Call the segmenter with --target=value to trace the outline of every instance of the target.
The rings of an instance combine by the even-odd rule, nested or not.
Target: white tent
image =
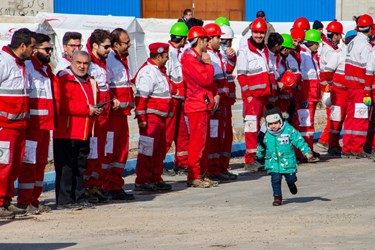
[[[54,30],[48,22],[44,18],[36,17],[25,17],[21,16],[17,17],[11,16],[0,16],[0,45],[1,47],[9,44],[12,36],[15,31],[21,28],[27,28],[32,31],[39,33],[42,33],[48,35],[52,38],[52,43],[54,42],[55,34]]]
[[[129,48],[130,70],[133,75],[139,67],[147,60],[147,51],[144,42],[144,32],[142,28],[135,17],[125,17],[105,16],[83,15],[62,14],[56,13],[45,13],[41,12],[36,16],[44,18],[48,21],[55,31],[57,36],[56,43],[57,50],[61,52],[63,51],[62,46],[62,38],[65,32],[71,31],[80,32],[82,35],[82,43],[85,47],[88,38],[95,29],[103,29],[111,31],[116,28],[124,28],[129,34],[132,46]],[[61,59],[61,53],[58,53],[58,58]]]

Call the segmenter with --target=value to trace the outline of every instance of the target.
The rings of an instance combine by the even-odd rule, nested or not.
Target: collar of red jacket
[[[129,54],[128,53],[125,55],[121,56],[117,51],[113,49],[114,54],[115,58],[122,62],[122,63],[126,65],[127,68],[128,66],[128,60],[127,58]]]
[[[166,68],[165,66],[161,66],[159,67],[154,61],[149,58],[147,60],[148,63],[157,67],[162,73],[166,73]]]
[[[104,59],[100,59],[95,56],[92,52],[92,48],[90,46],[90,36],[87,41],[86,46],[87,50],[91,57],[91,61],[106,70],[106,60]]]
[[[248,40],[248,46],[249,50],[253,52],[254,53],[259,54],[257,55],[262,56],[260,52],[259,48],[257,48],[257,47],[253,45],[251,36]],[[269,61],[269,55],[267,46],[264,44],[263,43],[262,49],[264,54],[265,54],[267,60],[267,64]]]
[[[2,50],[7,53],[13,57],[14,57],[15,61],[18,66],[23,66],[25,65],[23,60],[22,60],[14,54],[14,52],[10,49],[9,45],[7,46],[3,46]]]

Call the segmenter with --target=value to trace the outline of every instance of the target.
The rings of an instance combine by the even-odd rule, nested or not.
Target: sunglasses
[[[49,47],[45,48],[36,48],[39,49],[43,50],[47,53],[53,52],[54,49],[52,47]]]
[[[112,47],[111,46],[111,45],[98,45],[101,46],[106,50],[107,50]]]

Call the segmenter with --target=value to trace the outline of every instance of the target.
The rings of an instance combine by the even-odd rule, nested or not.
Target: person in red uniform
[[[118,107],[110,110],[108,125],[108,131],[106,149],[108,165],[108,169],[103,184],[103,190],[111,195],[112,200],[133,200],[135,195],[128,194],[123,190],[124,180],[122,176],[128,156],[129,148],[129,137],[128,116],[132,113],[130,112],[134,105],[134,95],[131,81],[132,77],[129,71],[128,50],[131,45],[131,41],[127,32],[121,28],[117,28],[112,31],[110,36],[112,49],[106,61],[107,66],[108,78],[111,96],[116,98],[121,103]]]
[[[208,40],[209,40],[207,33],[203,27],[195,26],[190,29],[188,33],[188,40],[192,47],[185,51],[181,60],[183,77],[186,84],[186,93],[184,110],[188,117],[190,134],[188,157],[188,171],[187,184],[189,187],[206,188],[211,187],[211,182],[205,179],[208,155],[208,138],[210,131],[210,111],[217,108],[219,103],[214,101],[212,89],[212,85],[214,74],[214,69],[211,63],[210,57],[207,53]]]
[[[18,214],[25,214],[26,210],[18,208],[10,202],[14,194],[14,182],[17,178],[22,165],[22,158],[24,153],[26,128],[29,115],[29,96],[26,90],[26,67],[24,61],[30,58],[35,47],[36,40],[35,39],[36,34],[25,28],[15,31],[12,37],[10,45],[3,47],[0,56],[0,64],[1,68],[0,75],[0,136],[0,218],[11,218]]]
[[[100,92],[99,97],[99,102],[105,104],[103,107],[103,113],[99,116],[95,117],[94,130],[92,135],[90,138],[90,145],[91,151],[88,160],[87,168],[84,174],[84,183],[88,195],[92,197],[92,202],[95,202],[95,197],[102,203],[108,202],[110,198],[109,194],[103,191],[102,187],[107,171],[109,165],[106,156],[106,142],[108,131],[108,126],[109,114],[111,107],[111,100],[108,75],[106,61],[111,47],[110,38],[110,34],[108,31],[99,29],[94,30],[89,38],[86,46],[87,50],[91,57],[91,62],[88,73],[90,76],[94,77],[98,84]],[[112,106],[113,109],[117,109],[119,105],[119,101],[113,97]]]
[[[82,46],[81,41],[82,37],[81,33],[77,32],[66,32],[63,37],[62,44],[63,42],[63,50],[62,57],[54,69],[54,74],[56,74],[61,70],[70,66],[71,64],[71,59],[72,55],[74,52],[82,49]]]
[[[169,55],[169,59],[166,64],[167,73],[172,85],[172,96],[171,111],[168,116],[166,122],[166,127],[167,131],[166,134],[167,142],[166,153],[170,150],[173,140],[175,144],[175,151],[174,168],[172,171],[168,171],[171,175],[180,174],[187,174],[187,159],[189,135],[185,113],[183,111],[183,107],[185,96],[184,82],[182,76],[182,69],[179,57],[181,50],[186,43],[186,39],[188,32],[188,28],[186,24],[182,22],[177,22],[170,28]]]
[[[167,191],[172,189],[171,185],[164,182],[161,176],[163,172],[164,166],[163,162],[166,154],[166,118],[170,110],[171,95],[170,92],[169,80],[166,74],[166,70],[165,65],[168,59],[169,44],[165,43],[154,43],[149,45],[150,57],[141,67],[136,74],[134,79],[137,91],[135,98],[135,114],[138,121],[139,131],[140,136],[139,141],[136,170],[135,191]]]
[[[238,51],[237,66],[238,80],[241,87],[242,98],[244,105],[245,135],[246,152],[245,153],[245,169],[254,172],[256,172],[261,165],[256,161],[257,143],[257,138],[260,127],[260,120],[263,116],[263,112],[271,94],[271,87],[269,65],[269,58],[268,49],[264,42],[267,25],[263,18],[256,18],[252,23],[250,28],[252,32],[251,37],[246,42],[246,46],[241,46]]]
[[[337,21],[331,21],[327,26],[327,35],[326,39],[322,39],[323,43],[320,55],[320,59],[319,63],[320,67],[320,79],[321,89],[323,93],[322,100],[326,107],[326,125],[318,141],[317,145],[326,150],[328,150],[329,144],[330,118],[330,89],[332,85],[332,79],[333,73],[332,69],[328,68],[327,65],[328,61],[334,53],[340,51],[338,46],[342,38],[343,28],[342,24]],[[327,80],[327,73],[329,76]]]
[[[30,101],[30,119],[26,133],[26,145],[22,168],[18,180],[18,189],[17,206],[30,212],[49,212],[50,208],[41,204],[39,200],[43,188],[44,172],[48,159],[48,152],[50,140],[50,131],[54,129],[53,82],[54,84],[54,76],[49,65],[51,54],[53,50],[50,43],[50,37],[44,34],[37,34],[36,39],[36,48],[30,60],[26,62],[27,82]]]
[[[96,108],[95,105],[98,98],[98,87],[96,81],[87,74],[90,63],[90,57],[88,53],[84,51],[76,51],[72,57],[71,67],[64,69],[57,74],[57,78],[59,87],[59,101],[57,107],[58,113],[56,121],[57,125],[53,135],[53,142],[54,162],[56,174],[55,190],[57,209],[81,209],[84,207],[91,207],[84,192],[83,179],[83,172],[87,166],[87,158],[90,152],[90,144],[89,140],[95,116],[99,115],[104,110],[101,108]]]
[[[348,44],[345,66],[345,79],[344,84],[347,89],[347,107],[344,125],[343,144],[341,156],[345,158],[349,158],[353,156],[357,158],[368,158],[369,154],[364,151],[368,128],[369,123],[368,110],[372,103],[371,96],[371,81],[366,81],[366,67],[369,57],[371,49],[369,38],[372,34],[373,26],[373,18],[366,14],[359,17],[357,25],[357,36]]]

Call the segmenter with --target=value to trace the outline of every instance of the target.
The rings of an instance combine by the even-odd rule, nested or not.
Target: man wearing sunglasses
[[[53,93],[53,85],[54,76],[49,65],[51,54],[53,50],[50,43],[50,37],[44,34],[38,33],[36,37],[36,47],[30,60],[26,62],[26,68],[27,76],[26,78],[30,101],[30,120],[26,132],[26,144],[21,171],[18,180],[18,189],[17,206],[31,213],[46,212],[50,211],[50,208],[41,204],[39,198],[42,192],[45,167],[48,161],[48,151],[50,139],[50,130],[54,130],[54,116]]]
[[[90,138],[90,148],[92,149],[88,158],[87,169],[84,174],[84,185],[87,189],[87,194],[90,196],[91,201],[95,202],[95,199],[91,199],[96,197],[99,202],[108,202],[110,197],[102,189],[103,182],[108,168],[108,163],[106,160],[106,154],[113,151],[113,144],[106,146],[106,142],[108,129],[108,122],[111,105],[110,99],[111,101],[108,75],[107,70],[106,59],[108,56],[111,48],[110,35],[109,31],[101,29],[95,29],[92,33],[87,42],[86,46],[87,50],[91,57],[91,63],[88,71],[89,75],[95,78],[99,87],[98,103],[102,103],[109,102],[103,106],[103,111],[100,116],[97,116],[95,120],[93,133]],[[119,102],[116,98],[113,102],[113,109],[117,109],[119,106]]]
[[[66,68],[70,66],[71,64],[71,58],[74,52],[82,49],[82,46],[81,41],[82,37],[81,33],[75,32],[66,32],[63,37],[63,47],[64,53],[63,51],[62,57],[55,68],[54,73],[55,74],[61,70]]]

